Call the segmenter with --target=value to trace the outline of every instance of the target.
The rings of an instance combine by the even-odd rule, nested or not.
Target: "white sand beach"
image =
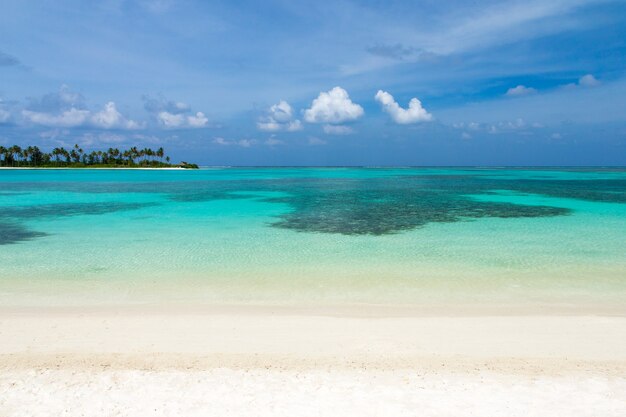
[[[379,415],[410,416],[496,415],[519,416],[623,416],[626,412],[626,318],[622,315],[485,315],[446,316],[413,315],[400,311],[361,308],[352,312],[324,314],[317,309],[238,307],[185,308],[149,307],[53,308],[7,308],[0,310],[0,416],[108,416],[165,415],[276,416],[370,416]]]

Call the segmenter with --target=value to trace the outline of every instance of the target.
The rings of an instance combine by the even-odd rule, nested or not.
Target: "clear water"
[[[52,303],[64,294],[63,303],[183,301],[188,302],[354,303],[421,304],[436,302],[571,303],[585,302],[626,304],[626,169],[499,169],[231,168],[190,171],[139,170],[0,170],[0,303],[23,303],[25,298]]]

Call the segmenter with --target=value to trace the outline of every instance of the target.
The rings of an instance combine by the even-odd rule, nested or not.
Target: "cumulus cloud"
[[[187,117],[187,122],[190,127],[198,128],[207,126],[208,122],[208,119],[203,112],[196,112],[196,114]]]
[[[587,74],[580,77],[576,83],[570,83],[563,86],[566,89],[574,89],[578,87],[590,88],[595,87],[602,83],[592,74]]]
[[[144,96],[144,107],[156,120],[158,125],[167,128],[175,128],[179,129],[186,128],[201,128],[209,126],[209,120],[203,112],[198,112],[191,114],[191,109],[189,105],[183,102],[167,100],[163,97],[155,98]]]
[[[342,125],[325,125],[323,126],[323,130],[326,134],[341,135],[346,135],[354,133],[354,131],[351,127]]]
[[[272,105],[264,116],[260,117],[257,123],[257,128],[266,131],[297,131],[303,129],[300,120],[294,119],[293,110],[287,101],[281,100],[278,104]]]
[[[126,119],[117,109],[114,102],[111,101],[106,103],[102,111],[96,113],[91,117],[91,121],[94,126],[106,129],[112,129],[116,128],[123,129],[138,129],[142,127],[138,122]]]
[[[392,95],[385,91],[379,90],[375,96],[376,100],[381,103],[383,110],[389,114],[392,119],[399,124],[408,124],[426,121],[430,121],[433,119],[432,114],[429,113],[424,109],[420,100],[414,97],[410,100],[408,109],[402,109],[394,99]]]
[[[536,93],[537,91],[536,89],[522,85],[517,85],[516,87],[510,88],[507,91],[505,95],[507,96],[514,97],[524,96]]]
[[[346,90],[340,87],[336,87],[327,92],[321,92],[317,98],[313,100],[310,108],[305,110],[304,115],[304,120],[309,123],[315,123],[338,124],[353,121],[363,116],[364,112],[363,108],[359,105],[352,102]]]
[[[159,124],[167,128],[201,128],[208,125],[208,118],[202,112],[198,112],[194,115],[188,115],[171,113],[166,111],[162,111],[157,114],[157,120]]]
[[[22,115],[26,121],[34,124],[51,127],[69,127],[90,126],[105,129],[138,129],[143,126],[135,121],[126,119],[117,109],[114,102],[108,102],[101,111],[94,113],[86,109],[80,109],[72,107],[59,113],[51,113],[28,110],[23,110]]]
[[[62,85],[57,92],[46,94],[40,98],[29,98],[28,103],[21,113],[24,122],[41,126],[65,128],[80,127],[91,127],[103,129],[118,129],[129,130],[142,128],[144,124],[125,118],[118,110],[114,101],[108,101],[100,111],[93,112],[87,108],[84,98],[81,94],[71,91],[67,85]]]
[[[157,119],[161,125],[167,127],[178,127],[184,124],[185,120],[185,116],[182,114],[176,114],[170,113],[166,111],[158,112]]]
[[[580,86],[587,87],[594,87],[600,84],[600,81],[591,74],[586,74],[579,79],[578,83]]]
[[[81,110],[74,108],[70,108],[69,110],[65,110],[58,114],[53,114],[28,110],[22,110],[22,116],[29,122],[43,126],[54,127],[75,127],[83,125],[88,121],[90,114],[89,110]]]

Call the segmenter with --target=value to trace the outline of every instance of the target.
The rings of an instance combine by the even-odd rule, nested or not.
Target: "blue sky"
[[[4,0],[0,12],[0,144],[36,144],[44,148],[81,144],[85,149],[136,146],[163,146],[173,157],[209,165],[626,165],[626,2],[593,0],[461,1],[238,1],[113,0],[97,2]]]

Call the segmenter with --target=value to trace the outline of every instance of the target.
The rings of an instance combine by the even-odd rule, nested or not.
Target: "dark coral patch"
[[[59,204],[52,204],[28,206],[16,206],[0,208],[0,218],[24,219],[45,218],[50,218],[83,215],[97,215],[123,211],[128,211],[156,205],[155,203],[133,203],[111,202],[101,203],[81,203]]]
[[[0,245],[5,245],[18,243],[22,241],[26,241],[31,240],[35,238],[46,236],[46,234],[41,232],[32,231],[19,224],[0,222]]]
[[[335,183],[334,187],[310,187],[289,197],[268,200],[290,204],[295,210],[283,215],[273,226],[297,231],[331,233],[350,235],[381,235],[411,230],[433,222],[446,223],[459,221],[470,218],[495,217],[501,218],[542,217],[565,215],[571,212],[565,208],[546,206],[532,206],[504,203],[479,201],[464,197],[464,193],[476,192],[476,188],[462,187],[453,190],[436,187],[429,183],[425,184],[409,179],[399,179],[390,180],[372,180]]]

